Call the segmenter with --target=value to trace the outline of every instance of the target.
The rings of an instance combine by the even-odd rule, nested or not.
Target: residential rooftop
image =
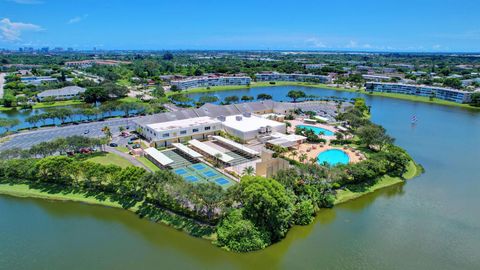
[[[220,121],[214,118],[206,116],[202,117],[188,118],[187,119],[177,120],[152,124],[146,125],[150,128],[158,132],[159,131],[165,131],[192,127],[196,127],[202,125],[211,124],[215,124],[220,123]]]

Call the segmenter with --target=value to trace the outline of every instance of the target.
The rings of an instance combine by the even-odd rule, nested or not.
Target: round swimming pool
[[[319,164],[323,164],[325,162],[333,166],[335,165],[342,164],[348,164],[350,159],[347,153],[341,150],[337,149],[330,149],[319,154],[317,158],[317,160]]]
[[[334,134],[335,133],[331,131],[320,127],[315,126],[303,125],[297,125],[298,128],[306,129],[308,130],[312,130],[316,135],[320,135],[321,133],[326,136],[333,136]]]

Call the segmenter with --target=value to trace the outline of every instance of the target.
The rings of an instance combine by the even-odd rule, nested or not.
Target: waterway
[[[191,237],[168,227],[143,220],[126,211],[74,203],[65,203],[0,196],[0,269],[289,269],[480,269],[480,195],[480,175],[478,168],[480,157],[480,113],[461,108],[367,96],[367,103],[372,106],[372,120],[382,125],[397,139],[396,143],[404,148],[426,169],[426,173],[404,184],[393,186],[344,204],[320,212],[313,225],[294,227],[283,241],[262,251],[245,254],[230,253],[215,247],[207,241]],[[285,95],[292,86],[212,93],[219,96],[238,95],[256,95],[261,92],[272,94],[276,100],[286,100]],[[353,93],[295,87],[318,95],[351,98],[359,94]],[[414,114],[419,121],[413,127],[410,120]]]

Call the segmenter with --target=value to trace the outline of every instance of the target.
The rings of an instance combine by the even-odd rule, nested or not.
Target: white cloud
[[[308,38],[306,41],[306,43],[310,46],[308,47],[319,48],[325,48],[327,47],[325,43],[319,39],[317,38]]]
[[[17,41],[21,39],[22,38],[20,38],[23,32],[30,31],[35,31],[35,32],[43,30],[40,26],[33,24],[29,23],[17,22],[13,22],[9,20],[11,19],[5,18],[1,20],[0,21],[0,39],[1,39],[12,42],[13,41]]]
[[[358,43],[356,41],[350,40],[345,46],[346,48],[350,48],[351,49],[356,48],[358,47]]]
[[[81,22],[82,20],[88,17],[88,14],[86,14],[82,16],[77,16],[67,21],[67,24],[73,24]]]
[[[10,0],[8,1],[14,2],[18,4],[24,4],[29,5],[38,4],[42,4],[43,2],[39,0]]]

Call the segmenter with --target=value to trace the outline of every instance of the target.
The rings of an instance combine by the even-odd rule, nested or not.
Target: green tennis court
[[[204,163],[197,163],[193,164],[171,170],[178,175],[183,177],[187,182],[194,183],[201,183],[212,182],[219,185],[224,188],[227,188],[235,184],[236,182],[220,172]]]

